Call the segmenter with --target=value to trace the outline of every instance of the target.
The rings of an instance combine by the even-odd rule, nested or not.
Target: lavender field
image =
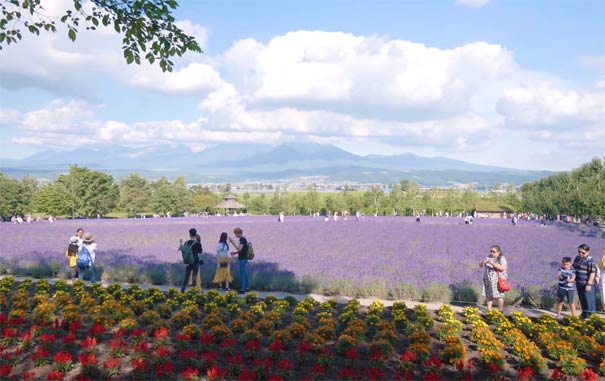
[[[256,258],[250,265],[254,289],[398,298],[433,300],[449,299],[451,290],[480,291],[482,273],[476,264],[487,254],[490,244],[500,244],[509,262],[511,281],[518,292],[550,290],[553,285],[557,267],[562,256],[575,256],[577,245],[587,242],[594,257],[599,258],[605,245],[605,239],[596,237],[590,229],[579,226],[562,224],[540,227],[538,223],[523,221],[514,228],[508,220],[476,220],[474,225],[464,225],[460,218],[423,218],[419,224],[411,217],[369,217],[359,222],[354,220],[329,222],[309,217],[287,217],[284,223],[277,222],[275,217],[212,217],[205,218],[139,219],[58,221],[53,224],[46,223],[15,225],[4,223],[0,225],[0,265],[3,273],[34,276],[67,276],[67,261],[64,254],[69,236],[79,227],[93,232],[98,243],[97,264],[104,280],[176,284],[180,282],[183,269],[177,249],[179,238],[185,238],[190,227],[196,227],[201,234],[205,255],[202,275],[204,287],[210,287],[216,264],[213,251],[221,231],[232,232],[233,227],[242,226],[245,235],[255,246]],[[232,271],[237,280],[236,266],[232,266]]]

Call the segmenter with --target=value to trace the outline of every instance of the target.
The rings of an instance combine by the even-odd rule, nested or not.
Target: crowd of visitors
[[[601,308],[605,311],[605,281],[601,278],[605,270],[605,249],[601,258],[598,262],[590,255],[590,246],[581,243],[578,247],[578,253],[574,260],[569,257],[563,257],[561,267],[557,273],[557,291],[556,295],[557,305],[557,317],[561,317],[562,308],[566,301],[569,305],[571,316],[576,316],[575,301],[576,290],[582,311],[579,318],[587,319],[597,311],[596,302],[596,292],[598,286],[601,299]],[[490,254],[479,263],[480,267],[484,269],[482,294],[486,299],[487,308],[491,310],[494,300],[497,300],[498,308],[503,312],[505,294],[510,288],[508,281],[508,263],[499,246],[494,244],[490,249]]]

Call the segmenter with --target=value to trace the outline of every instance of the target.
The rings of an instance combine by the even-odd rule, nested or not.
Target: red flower
[[[41,334],[40,337],[40,343],[43,344],[53,344],[56,339],[56,336],[53,334]],[[5,334],[6,337],[9,337],[9,336],[8,336]],[[10,337],[14,337],[15,336],[11,336]]]
[[[245,344],[244,348],[247,352],[250,351],[254,351],[258,350],[261,346],[259,342],[253,339],[251,340],[250,340]]]
[[[53,370],[48,374],[47,379],[49,381],[62,381],[64,376],[63,375],[62,373],[56,370]]]
[[[117,369],[120,363],[120,359],[112,356],[108,356],[110,357],[103,363],[103,369]]]
[[[82,324],[78,321],[73,321],[75,322],[71,322],[69,326],[69,332],[73,333],[77,332],[81,327],[82,329]]]
[[[374,381],[379,380],[383,380],[385,376],[384,371],[381,369],[376,367],[372,367],[370,368],[366,368],[365,372],[368,379]]]
[[[97,343],[96,338],[92,337],[92,339],[90,336],[83,340],[81,344],[82,348],[86,351],[94,351],[96,347]]]
[[[291,371],[293,366],[291,362],[286,359],[282,359],[277,362],[277,368],[280,370],[285,371]]]
[[[567,381],[567,377],[562,371],[557,368],[556,367],[553,371],[551,378],[551,380],[556,381]]]
[[[269,345],[269,350],[272,352],[280,352],[284,350],[284,345],[278,340],[276,340]]]
[[[154,331],[154,335],[155,339],[164,339],[168,337],[168,332],[167,328],[163,327],[160,327]]]
[[[196,358],[198,355],[197,351],[196,351],[192,349],[184,350],[184,349],[179,351],[179,356],[181,360],[185,360],[191,358]]]
[[[213,352],[203,352],[201,355],[201,357],[202,361],[208,365],[213,365],[218,357],[217,353]]]
[[[302,342],[304,343],[297,343],[296,348],[297,346],[297,350],[299,353],[299,355],[303,355],[311,350],[312,347],[311,346],[307,341]]]
[[[21,379],[24,381],[36,378],[36,376],[35,372],[30,372],[24,371],[21,375]]]
[[[187,341],[191,339],[190,335],[186,334],[176,333],[174,336],[175,341]]]
[[[72,361],[72,357],[70,353],[66,352],[57,352],[53,357],[53,362],[58,363],[68,363]]]
[[[9,364],[2,364],[4,365],[0,366],[0,376],[6,377],[9,376],[12,371],[12,366]]]
[[[533,379],[534,373],[531,367],[530,366],[526,366],[528,367],[519,370],[519,381],[529,381]]]
[[[199,380],[199,370],[197,369],[192,369],[191,367],[187,367],[183,373],[182,374],[183,378],[187,380]]]
[[[493,363],[491,363],[488,371],[491,376],[499,371],[499,369],[497,365]]]
[[[162,359],[164,360],[170,357],[170,352],[165,346],[161,345],[156,349],[156,355],[158,359]]]
[[[226,348],[234,346],[236,343],[236,342],[235,338],[231,337],[231,338],[224,340],[220,343],[220,345],[222,348]]]
[[[322,375],[325,373],[325,369],[323,369],[319,363],[316,363],[312,369],[311,372],[312,375]]]
[[[199,340],[201,345],[210,345],[214,343],[214,338],[210,333],[206,332],[205,332],[201,334]]]
[[[428,381],[438,381],[443,380],[443,378],[439,373],[432,371],[430,371],[424,375],[423,380]]]
[[[244,367],[240,373],[238,379],[240,381],[255,381],[257,378],[257,374],[253,370],[245,369]]]
[[[357,360],[359,356],[358,351],[355,349],[349,349],[345,354],[346,358],[350,360]]]
[[[220,368],[216,365],[215,365],[211,367],[213,368],[208,369],[207,372],[208,380],[211,381],[223,380],[227,372],[226,370]]]
[[[82,354],[78,357],[79,361],[80,362],[82,367],[86,368],[87,367],[91,367],[96,365],[96,355],[93,353],[90,353],[86,354]]]
[[[400,358],[400,361],[405,362],[410,362],[412,363],[417,361],[417,357],[416,353],[409,351],[407,351],[403,353]]]
[[[90,329],[90,335],[97,337],[104,335],[104,334],[106,330],[104,326],[98,323],[95,323]]]
[[[590,368],[579,374],[580,379],[588,381],[597,381],[598,379],[598,375]]]
[[[235,365],[242,365],[244,361],[243,360],[243,356],[242,358],[241,354],[237,354],[234,356],[228,357],[228,364]]]
[[[280,377],[276,374],[273,374],[269,376],[267,380],[270,381],[284,381],[284,379]]]
[[[433,355],[430,359],[426,360],[424,364],[426,368],[434,368],[439,369],[442,367],[442,363],[437,356],[438,355]]]
[[[46,350],[40,346],[35,353],[31,356],[32,360],[34,360],[46,357],[50,354],[50,350]]]
[[[65,344],[70,344],[76,341],[77,339],[77,337],[71,331],[68,335],[62,338],[62,342]]]
[[[346,367],[338,372],[338,376],[339,378],[344,380],[351,379],[358,379],[357,374],[354,369],[347,367]]]

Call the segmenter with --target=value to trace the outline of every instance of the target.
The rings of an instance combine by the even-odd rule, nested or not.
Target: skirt
[[[219,265],[217,268],[213,281],[213,283],[229,282],[233,281],[233,278],[231,274],[230,267],[230,259],[228,258],[222,257],[218,257],[218,261]],[[221,267],[220,264],[223,263],[227,263],[227,267]]]
[[[504,298],[505,294],[499,291],[497,286],[498,280],[498,276],[496,271],[489,271],[489,270],[484,273],[483,282],[483,295],[488,299],[495,299]]]

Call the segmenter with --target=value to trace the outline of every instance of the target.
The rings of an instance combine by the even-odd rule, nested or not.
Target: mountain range
[[[68,170],[70,163],[111,174],[118,179],[132,173],[138,173],[149,178],[185,176],[189,183],[206,182],[294,181],[315,176],[320,180],[338,182],[346,181],[366,183],[394,183],[406,178],[428,186],[476,183],[480,185],[490,185],[498,182],[517,185],[553,174],[554,172],[522,170],[477,164],[440,157],[422,157],[410,153],[398,155],[375,155],[359,156],[331,145],[311,143],[289,143],[276,146],[252,143],[221,143],[195,153],[186,145],[154,145],[135,148],[115,145],[84,147],[64,151],[48,150],[37,153],[24,159],[0,159],[0,171],[12,177],[20,177],[27,175],[52,179]]]

